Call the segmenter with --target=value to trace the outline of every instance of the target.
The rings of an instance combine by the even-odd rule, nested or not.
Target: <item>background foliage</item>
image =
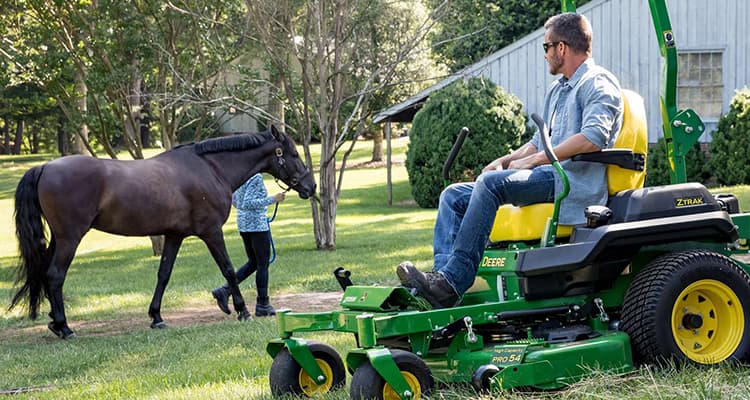
[[[452,182],[473,181],[487,164],[520,145],[525,132],[525,115],[522,111],[522,104],[518,99],[490,81],[482,78],[473,78],[467,81],[460,80],[432,94],[424,106],[415,116],[410,134],[410,144],[408,149],[406,165],[414,198],[421,207],[436,207],[443,184],[441,173],[445,161],[462,127],[468,127],[470,132],[450,171]]]
[[[646,171],[646,186],[657,186],[670,184],[670,180],[669,161],[667,155],[665,141],[663,137],[654,145],[649,147]],[[706,161],[706,156],[699,143],[695,143],[685,156],[686,171],[686,175],[688,182],[694,182],[707,183],[711,176],[710,170],[707,166]]]
[[[542,27],[547,18],[560,12],[561,1],[557,0],[453,0],[448,3],[449,13],[440,20],[438,29],[430,38],[438,60],[447,65],[453,73],[497,51],[529,33]],[[443,0],[428,0],[427,3],[434,9],[447,6]],[[577,6],[585,4],[589,0],[579,0]]]
[[[750,184],[750,89],[746,88],[737,91],[730,104],[730,111],[720,118],[716,131],[712,132],[711,154],[710,167],[716,177],[718,183],[724,185]]]

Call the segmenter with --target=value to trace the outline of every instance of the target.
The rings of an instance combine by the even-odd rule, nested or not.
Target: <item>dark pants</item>
[[[268,288],[269,272],[268,272],[270,253],[270,231],[264,231],[262,232],[240,232],[248,259],[246,263],[236,271],[236,277],[239,284],[255,272],[256,274],[256,281],[257,295],[259,299],[268,299]]]

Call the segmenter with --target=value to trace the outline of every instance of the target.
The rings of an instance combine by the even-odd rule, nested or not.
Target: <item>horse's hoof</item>
[[[59,338],[65,340],[70,339],[74,339],[77,337],[75,333],[65,326],[61,329],[56,328],[54,322],[50,322],[48,325],[48,329],[53,333]]]
[[[238,312],[238,317],[237,317],[239,321],[247,321],[252,320],[252,318],[248,310],[243,310]]]
[[[159,321],[161,322],[152,322],[150,325],[151,329],[163,329],[167,328],[167,324],[163,321]]]

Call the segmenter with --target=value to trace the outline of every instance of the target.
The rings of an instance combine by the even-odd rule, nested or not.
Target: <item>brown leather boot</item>
[[[459,301],[459,296],[443,275],[439,273],[430,272],[424,273],[416,269],[410,261],[404,261],[397,268],[397,274],[403,286],[416,289],[417,295],[424,297],[435,309],[454,307]]]

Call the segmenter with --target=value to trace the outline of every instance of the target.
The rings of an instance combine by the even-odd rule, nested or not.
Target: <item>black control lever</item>
[[[342,289],[345,291],[347,287],[354,285],[350,279],[351,272],[343,267],[337,267],[333,272],[333,273]]]

